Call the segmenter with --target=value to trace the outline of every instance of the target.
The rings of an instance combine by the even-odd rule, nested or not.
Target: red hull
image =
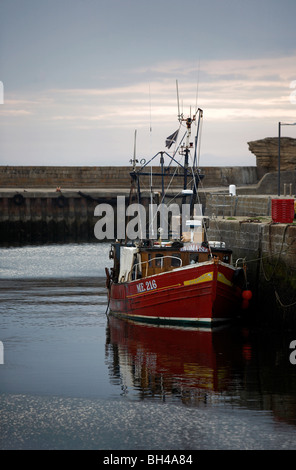
[[[212,325],[230,320],[236,316],[241,304],[241,289],[233,283],[235,269],[231,266],[221,262],[210,261],[197,265],[190,265],[167,272],[129,282],[112,284],[109,291],[111,312],[126,317],[144,321],[167,323],[188,323]]]

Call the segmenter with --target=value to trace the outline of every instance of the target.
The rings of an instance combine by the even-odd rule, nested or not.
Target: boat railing
[[[151,258],[151,260],[147,260],[134,264],[128,275],[128,279],[130,280],[133,273],[134,271],[135,275],[135,281],[138,277],[138,273],[140,273],[143,271],[137,268],[140,267],[140,266],[146,264],[146,268],[145,277],[147,277],[148,273],[149,262],[150,264],[152,260]],[[164,255],[166,256],[158,257],[157,256],[153,259],[158,259],[161,263],[161,268],[163,265],[163,260],[166,258],[176,259],[180,262],[179,267],[183,266],[182,265],[182,259],[176,256],[170,255]]]
[[[243,267],[245,265],[246,259],[247,258],[238,258],[235,263],[235,268],[238,268],[239,263],[241,263]]]

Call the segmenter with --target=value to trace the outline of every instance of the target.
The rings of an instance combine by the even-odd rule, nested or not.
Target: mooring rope
[[[276,299],[282,308],[289,308],[295,305],[296,305],[296,301],[290,304],[286,304],[286,305],[282,303],[282,302],[277,291],[275,289],[275,293]]]
[[[260,262],[261,264],[263,273],[266,281],[269,282],[270,282],[273,277],[277,267],[280,260],[280,256],[281,256],[283,250],[283,246],[286,234],[287,228],[288,230],[289,225],[286,225],[285,229],[284,230],[281,244],[280,251],[276,254],[278,255],[277,260],[273,268],[272,274],[271,275],[269,279],[267,276],[264,268],[263,261],[263,257],[261,256]],[[268,256],[274,256],[272,253]]]

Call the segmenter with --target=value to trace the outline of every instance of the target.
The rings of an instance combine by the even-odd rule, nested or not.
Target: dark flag
[[[170,148],[174,142],[176,142],[179,130],[176,131],[166,139],[166,147]]]

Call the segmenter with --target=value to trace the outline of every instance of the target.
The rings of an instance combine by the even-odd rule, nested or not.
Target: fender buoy
[[[252,291],[248,290],[244,290],[242,293],[242,297],[244,300],[248,300],[248,301],[252,299]]]
[[[24,197],[20,194],[16,194],[15,196],[14,194],[13,200],[16,205],[22,205],[24,201]]]
[[[242,309],[247,309],[249,306],[249,302],[252,298],[252,291],[250,290],[244,290],[242,293],[242,300],[243,298],[242,305]]]
[[[62,195],[58,197],[57,196],[56,203],[57,204],[59,208],[63,208],[65,205],[65,197]]]

